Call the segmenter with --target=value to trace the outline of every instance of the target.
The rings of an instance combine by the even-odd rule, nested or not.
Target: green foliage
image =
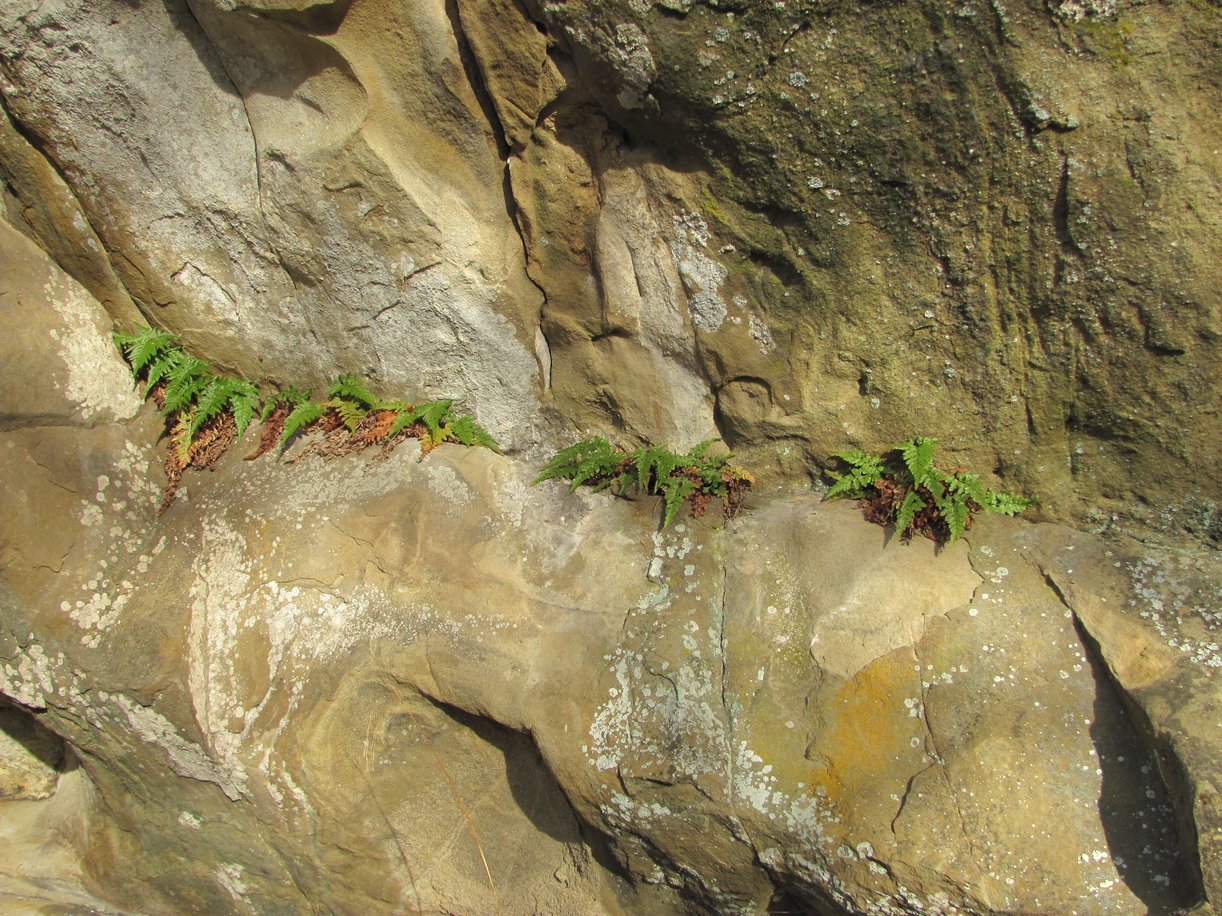
[[[264,402],[260,416],[260,422],[266,422],[276,407],[282,404],[288,406],[290,410],[310,400],[313,392],[309,390],[298,389],[292,385],[278,391]]]
[[[859,450],[837,453],[833,456],[848,464],[848,470],[844,474],[834,471],[828,471],[834,482],[827,494],[828,498],[842,497],[853,498],[862,498],[868,489],[884,476],[889,470],[880,457]]]
[[[211,376],[207,386],[199,395],[194,406],[188,426],[188,438],[192,439],[205,423],[227,410],[233,415],[237,429],[236,434],[239,441],[252,419],[259,396],[258,388],[246,380],[220,376]]]
[[[749,474],[729,464],[730,455],[707,456],[711,440],[698,445],[684,455],[656,446],[646,446],[630,452],[614,447],[604,437],[593,437],[562,449],[548,461],[534,481],[538,483],[553,479],[570,480],[569,493],[585,484],[599,490],[610,488],[618,494],[630,487],[664,498],[663,527],[669,526],[686,500],[691,501],[694,509],[713,497],[721,497],[729,511],[736,511],[741,501],[743,493],[752,481]]]
[[[977,475],[961,470],[946,472],[937,468],[934,461],[937,439],[917,437],[898,444],[886,455],[874,455],[858,450],[838,453],[834,456],[846,465],[845,472],[828,471],[833,483],[827,494],[828,498],[843,497],[861,499],[866,503],[867,517],[882,524],[893,523],[897,533],[906,540],[916,530],[938,541],[953,543],[968,529],[975,511],[988,511],[1012,516],[1031,506],[1031,501],[1019,496],[986,488]]]
[[[328,393],[332,399],[357,405],[364,408],[365,412],[383,407],[385,402],[369,390],[361,379],[354,376],[345,374],[338,377],[329,388]]]
[[[593,437],[562,449],[548,461],[535,480],[535,484],[552,479],[566,479],[572,482],[568,492],[573,492],[581,485],[596,478],[614,479],[620,475],[624,456],[623,452],[612,447],[608,441],[601,437]]]
[[[307,399],[296,404],[285,419],[279,442],[282,448],[297,431],[320,419],[327,413],[328,407],[312,400]]]
[[[175,359],[165,375],[164,403],[162,407],[162,413],[168,415],[181,411],[189,407],[208,387],[214,377],[210,371],[208,363],[193,356],[183,353],[179,358]]]
[[[182,472],[187,466],[208,467],[219,458],[233,441],[240,440],[258,412],[262,425],[259,448],[249,458],[256,457],[277,446],[285,446],[295,434],[322,420],[328,432],[343,424],[347,436],[329,440],[323,453],[329,457],[361,449],[379,441],[392,449],[396,437],[408,430],[422,440],[422,454],[444,441],[501,451],[492,436],[470,416],[453,414],[451,399],[417,404],[384,399],[374,394],[358,376],[340,375],[329,388],[326,401],[312,401],[312,391],[287,386],[260,403],[260,389],[246,380],[212,373],[208,363],[182,350],[174,334],[145,327],[132,332],[115,331],[112,339],[130,364],[134,378],[145,380],[145,397],[155,397],[164,417],[171,446],[166,456],[167,484],[163,508],[170,503]]]
[[[465,446],[472,447],[484,447],[499,453],[501,450],[499,445],[492,436],[469,415],[460,415],[452,419],[447,426],[453,440]]]
[[[155,330],[147,326],[131,334],[120,331],[113,332],[112,338],[130,364],[134,377],[138,377],[148,364],[170,352],[181,353],[176,344],[176,336],[169,332]]]

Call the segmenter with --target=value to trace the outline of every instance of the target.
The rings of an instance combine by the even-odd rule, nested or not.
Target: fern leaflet
[[[684,501],[697,490],[697,482],[686,476],[672,477],[668,476],[661,485],[661,492],[665,506],[665,510],[662,527],[668,527],[676,516]]]
[[[828,471],[834,482],[826,494],[827,498],[845,497],[850,498],[861,498],[867,489],[880,480],[889,470],[880,457],[858,450],[837,453],[833,456],[845,462],[849,467],[848,471],[842,474],[834,471]]]
[[[419,420],[419,415],[414,407],[406,406],[399,409],[395,419],[387,434],[386,438],[391,439],[402,431]]]
[[[330,398],[339,398],[359,404],[364,407],[366,413],[370,410],[381,408],[383,404],[382,400],[375,395],[369,390],[361,379],[352,375],[340,375],[332,384],[328,392]]]
[[[914,488],[908,491],[896,511],[895,524],[895,531],[903,538],[911,528],[917,513],[927,507],[926,503]]]
[[[354,432],[362,419],[370,412],[370,408],[364,404],[353,400],[349,400],[339,397],[335,397],[323,402],[323,406],[334,410],[349,431]]]
[[[147,325],[133,333],[115,332],[112,337],[116,344],[124,354],[132,369],[133,376],[137,376],[154,358],[173,348],[176,349],[176,335],[165,331],[157,331]]]
[[[291,409],[309,400],[312,395],[312,391],[299,389],[292,385],[278,391],[271,397],[264,402],[260,415],[261,422],[265,422],[270,416],[277,406],[281,404],[287,404]]]
[[[169,368],[166,378],[165,400],[162,412],[167,415],[187,408],[204,390],[212,377],[208,370],[208,363],[185,353]]]
[[[448,427],[455,441],[467,447],[478,446],[488,448],[497,453],[501,452],[500,446],[490,434],[469,415],[461,415],[453,420]]]
[[[327,407],[317,402],[307,400],[295,406],[285,419],[279,444],[283,447],[296,432],[321,418],[327,411]]]

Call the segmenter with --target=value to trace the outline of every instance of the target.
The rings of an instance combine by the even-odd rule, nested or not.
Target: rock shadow
[[[1089,734],[1097,754],[1102,777],[1098,808],[1110,856],[1128,889],[1155,915],[1179,913],[1205,897],[1198,876],[1186,860],[1175,808],[1154,754],[1129,714],[1124,697],[1094,642],[1075,617],[1075,624],[1097,686]]]

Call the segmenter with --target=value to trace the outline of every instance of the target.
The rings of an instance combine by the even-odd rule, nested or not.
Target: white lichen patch
[[[727,269],[709,256],[706,249],[710,236],[708,226],[699,213],[685,213],[674,217],[674,234],[671,246],[672,257],[688,296],[688,306],[693,325],[698,329],[710,332],[719,330],[728,315],[727,307],[719,292],[728,275]]]
[[[127,728],[141,740],[164,751],[167,756],[170,767],[180,776],[215,784],[233,801],[248,795],[244,772],[220,765],[201,747],[183,738],[170,721],[150,707],[138,705],[125,695],[102,691],[95,694],[99,703],[116,708],[123,717]]]
[[[214,874],[217,881],[226,891],[238,901],[245,902],[245,896],[248,892],[248,888],[242,877],[243,869],[240,864],[222,864]]]
[[[62,282],[48,283],[45,288],[46,299],[63,321],[62,327],[52,332],[65,367],[64,394],[77,405],[85,421],[129,419],[137,414],[142,403],[133,387],[130,372],[118,352],[100,326],[104,314],[99,304],[76,282],[65,278]]]
[[[1133,593],[1128,605],[1162,638],[1166,645],[1197,666],[1216,672],[1222,667],[1222,589],[1202,566],[1203,562],[1187,554],[1161,554],[1152,551],[1127,566]]]
[[[19,647],[15,657],[0,666],[0,693],[30,708],[41,709],[46,707],[47,697],[56,695],[55,671],[66,663],[63,654],[59,653],[53,658],[48,656],[42,645],[34,642],[32,636],[25,646]]]

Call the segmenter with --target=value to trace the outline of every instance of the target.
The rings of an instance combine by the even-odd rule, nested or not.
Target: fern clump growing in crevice
[[[211,468],[234,442],[238,443],[258,412],[260,423],[259,446],[246,458],[250,461],[276,448],[283,449],[296,434],[316,430],[325,433],[324,441],[309,445],[308,450],[330,458],[380,444],[385,455],[406,438],[418,438],[422,444],[422,457],[444,441],[501,451],[492,436],[470,416],[452,413],[452,400],[413,403],[385,400],[370,391],[359,377],[341,374],[330,386],[326,400],[312,401],[312,391],[289,386],[263,398],[257,386],[246,380],[213,373],[208,363],[185,352],[171,333],[144,327],[132,333],[116,332],[112,338],[129,363],[135,379],[145,381],[144,397],[153,399],[164,416],[169,443],[165,460],[167,480],[161,507],[163,513],[173,501],[183,472],[189,467]]]
[[[599,490],[610,489],[618,495],[632,489],[662,497],[664,503],[663,528],[672,522],[685,501],[689,503],[693,515],[701,516],[714,499],[721,500],[725,517],[737,514],[754,479],[747,471],[729,464],[731,455],[708,455],[712,440],[701,443],[685,454],[679,454],[664,448],[648,446],[630,452],[612,445],[603,437],[594,437],[562,449],[545,465],[534,483],[558,478],[570,481],[570,493],[585,484]]]
[[[1034,504],[1023,497],[986,488],[978,476],[960,468],[946,473],[935,466],[933,458],[938,439],[918,437],[901,443],[885,455],[875,455],[859,450],[837,453],[833,456],[845,464],[845,471],[827,471],[833,481],[826,498],[852,498],[862,501],[867,519],[883,526],[892,525],[903,541],[917,532],[939,544],[953,543],[970,527],[975,512],[984,511],[1014,516]]]

